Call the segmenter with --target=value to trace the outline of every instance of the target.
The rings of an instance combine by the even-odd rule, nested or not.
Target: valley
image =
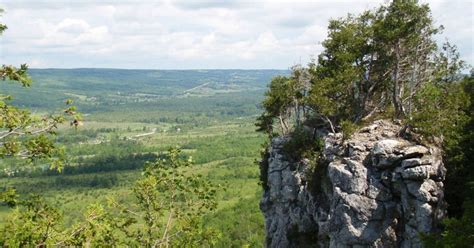
[[[89,205],[113,198],[120,202],[133,201],[131,187],[141,174],[144,163],[155,160],[170,147],[180,147],[186,156],[192,157],[194,164],[189,172],[201,174],[223,188],[218,193],[218,205],[216,210],[205,216],[204,224],[221,232],[218,247],[260,246],[264,237],[263,218],[258,206],[262,187],[258,184],[259,170],[255,162],[259,157],[259,150],[265,139],[263,134],[255,132],[255,118],[260,113],[259,105],[267,85],[273,76],[288,74],[288,71],[258,70],[251,71],[231,70],[185,71],[109,70],[110,69],[37,70],[33,69],[30,73],[33,79],[33,86],[25,89],[17,85],[3,84],[1,91],[14,96],[14,104],[30,109],[37,114],[61,111],[67,99],[72,99],[79,112],[83,115],[83,124],[76,129],[65,125],[60,126],[54,140],[65,148],[66,165],[62,173],[49,169],[48,164],[41,160],[31,165],[21,159],[4,159],[0,161],[0,183],[3,187],[12,186],[22,195],[33,193],[44,196],[48,202],[61,209],[66,227],[71,226],[80,219]],[[4,221],[10,210],[6,207],[0,207],[0,221]]]

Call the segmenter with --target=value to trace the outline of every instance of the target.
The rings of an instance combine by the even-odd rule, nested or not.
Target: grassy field
[[[256,133],[254,123],[266,85],[272,76],[287,73],[283,71],[164,71],[80,70],[43,70],[33,71],[34,87],[42,90],[22,89],[9,84],[0,90],[15,95],[15,104],[32,109],[38,113],[50,112],[61,108],[61,102],[68,98],[73,98],[78,108],[84,115],[84,125],[77,130],[64,126],[59,128],[59,134],[56,138],[57,142],[65,147],[67,155],[67,168],[60,174],[48,170],[46,164],[26,165],[20,160],[6,159],[0,160],[0,187],[13,186],[22,194],[33,193],[42,195],[51,203],[60,208],[64,216],[65,227],[78,221],[89,204],[104,202],[111,196],[121,202],[132,201],[131,188],[139,177],[144,162],[154,160],[159,153],[176,146],[181,147],[185,154],[192,157],[194,164],[189,173],[197,173],[223,186],[218,195],[218,209],[204,217],[205,225],[220,230],[222,234],[218,247],[261,247],[263,243],[263,218],[258,207],[261,191],[258,181],[258,166],[254,163],[259,157],[260,146],[265,141],[263,135]],[[0,223],[4,222],[10,210],[0,206]],[[13,171],[15,176],[7,176],[1,171]]]

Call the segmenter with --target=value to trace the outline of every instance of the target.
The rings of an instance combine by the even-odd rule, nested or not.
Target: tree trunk
[[[393,91],[392,98],[395,110],[395,115],[398,119],[404,116],[404,110],[401,95],[402,97],[403,89],[403,82],[400,77],[401,65],[400,45],[400,41],[398,41],[395,48],[395,52],[396,58],[395,63],[395,67],[393,70]]]

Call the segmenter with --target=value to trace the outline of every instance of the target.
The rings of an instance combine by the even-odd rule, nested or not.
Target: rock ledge
[[[288,138],[278,137],[273,139],[269,151],[269,160],[263,162],[268,164],[267,187],[261,201],[261,209],[265,215],[266,247],[422,247],[418,234],[437,231],[438,222],[445,216],[446,205],[443,199],[443,184],[445,169],[442,163],[441,150],[433,146],[423,146],[397,136],[401,126],[385,120],[378,120],[357,132],[348,140],[343,142],[341,133],[328,134],[321,137],[324,141],[324,163],[318,165],[318,173],[309,172],[309,160],[291,161],[282,153],[282,147]]]

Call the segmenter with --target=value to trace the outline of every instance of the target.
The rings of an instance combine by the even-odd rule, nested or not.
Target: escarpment
[[[269,148],[268,159],[262,161],[266,178],[265,190],[261,202],[261,209],[265,215],[266,247],[421,247],[420,233],[436,232],[440,220],[444,217],[446,205],[443,198],[443,184],[445,169],[442,162],[441,151],[437,146],[420,145],[399,136],[401,126],[385,120],[380,120],[357,131],[348,140],[343,140],[341,133],[320,135],[324,145],[320,159],[314,169],[311,165],[313,161],[306,159],[295,161],[290,159],[282,149],[289,138],[279,137],[273,139]]]

